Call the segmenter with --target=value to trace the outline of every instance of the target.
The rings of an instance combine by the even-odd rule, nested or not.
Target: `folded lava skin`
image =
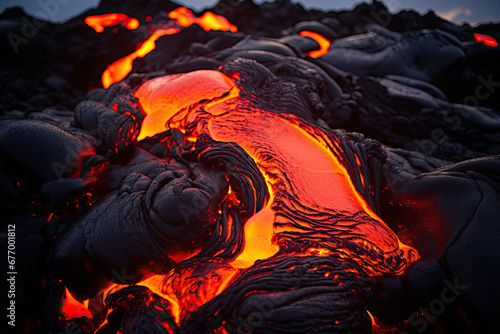
[[[308,11],[287,1],[256,5],[249,1],[222,0],[212,10],[197,14],[171,2],[102,1],[99,6],[61,25],[36,20],[15,7],[0,14],[1,55],[0,166],[2,232],[10,239],[3,252],[4,271],[16,278],[1,285],[13,310],[7,310],[6,332],[50,333],[499,333],[500,261],[500,117],[499,24],[457,26],[430,13],[423,15],[409,11],[391,14],[382,3],[362,4],[350,11],[334,12]]]

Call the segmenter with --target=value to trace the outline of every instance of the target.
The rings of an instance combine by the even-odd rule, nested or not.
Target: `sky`
[[[426,13],[429,9],[433,9],[437,14],[446,19],[459,24],[463,22],[467,22],[473,24],[488,22],[500,22],[500,0],[383,0],[391,12],[395,13],[405,9],[413,9],[421,13]],[[16,5],[23,7],[25,11],[33,15],[56,22],[62,22],[90,8],[98,5],[99,0],[1,0],[0,5],[0,13],[6,8]],[[361,1],[337,0],[292,0],[292,2],[300,2],[304,7],[327,10],[336,10],[351,9]],[[177,0],[176,2],[197,11],[213,6],[219,0]],[[253,0],[259,4],[267,0]]]

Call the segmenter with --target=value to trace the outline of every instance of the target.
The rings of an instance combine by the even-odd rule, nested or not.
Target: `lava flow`
[[[134,60],[143,57],[156,48],[155,41],[162,36],[175,34],[181,31],[181,27],[185,28],[195,24],[207,31],[214,30],[237,32],[237,27],[233,25],[225,18],[210,12],[206,12],[199,18],[194,15],[192,11],[184,7],[180,7],[168,13],[168,17],[175,21],[175,26],[157,29],[132,53],[114,62],[107,67],[102,75],[101,81],[104,88],[108,88],[111,85],[122,80],[129,74],[132,69]],[[132,23],[125,14],[122,18],[121,14],[108,14],[106,15],[87,17],[84,21],[98,32],[104,31],[103,26],[107,26],[125,22],[128,29],[133,29],[128,26],[139,26],[139,22],[135,19]]]
[[[195,137],[201,133],[185,133],[188,128],[207,133],[212,139],[222,142],[234,142],[241,146],[253,159],[265,177],[271,198],[267,207],[249,220],[245,226],[245,249],[231,265],[241,268],[250,267],[256,260],[270,257],[276,253],[280,242],[300,240],[301,235],[310,235],[304,239],[315,240],[315,226],[307,217],[318,212],[324,215],[323,228],[329,231],[332,240],[339,238],[369,252],[376,251],[380,258],[357,258],[374,275],[388,272],[399,273],[417,257],[416,251],[400,243],[397,237],[371,209],[355,189],[345,169],[332,151],[333,143],[329,143],[322,131],[296,118],[256,109],[246,103],[239,95],[239,89],[228,84],[229,78],[222,80],[220,71],[202,71],[179,76],[166,76],[152,79],[139,88],[135,94],[146,116],[154,115],[156,121],[178,130],[188,137]],[[178,114],[176,109],[162,108],[166,101],[175,100],[178,93],[177,87],[169,87],[174,81],[178,87],[192,87],[203,78],[207,87],[212,85],[222,90],[220,83],[225,82],[225,90],[230,93],[205,103],[203,108],[182,109]],[[341,252],[347,257],[355,256],[351,250],[337,248],[339,243],[328,243],[332,251]],[[215,96],[221,92],[214,90],[211,95]],[[202,95],[206,97],[206,90],[202,89]],[[356,222],[351,222],[345,217],[350,217]]]
[[[206,31],[212,30],[225,31],[237,32],[237,27],[232,24],[225,18],[208,11],[203,14],[202,17],[196,17],[191,10],[184,7],[180,7],[168,13],[168,17],[171,19],[176,20],[177,24],[183,27],[188,27],[193,24],[197,24]]]
[[[140,101],[143,108],[147,113],[147,117],[143,121],[138,139],[141,140],[149,136],[151,137],[158,133],[165,131],[166,115],[172,115],[185,108],[201,100],[210,100],[220,96],[229,91],[235,85],[232,81],[220,72],[208,71],[198,71],[182,74],[177,74],[149,80],[142,85],[137,94],[145,91],[152,92],[144,96]],[[196,86],[196,90],[191,88]]]
[[[314,50],[307,53],[305,54],[308,56],[313,57],[311,58],[316,58],[320,57],[324,55],[329,51],[331,44],[331,43],[328,39],[321,35],[317,33],[309,31],[303,31],[299,33],[300,36],[312,38],[314,40],[319,44],[320,48],[319,50]]]
[[[135,285],[147,287],[150,293],[162,297],[176,327],[191,313],[223,292],[243,272],[257,261],[271,258],[287,245],[313,243],[319,247],[311,247],[302,254],[351,260],[362,266],[369,275],[399,274],[418,257],[415,250],[401,243],[394,233],[372,209],[358,192],[338,157],[344,153],[332,138],[322,130],[297,117],[258,108],[245,98],[239,83],[219,71],[203,70],[188,73],[169,75],[148,80],[134,92],[145,115],[138,140],[172,129],[178,130],[187,142],[195,143],[202,133],[216,141],[237,144],[253,159],[265,182],[269,196],[263,208],[244,222],[243,231],[244,243],[240,252],[232,260],[211,259],[202,265],[203,274],[197,273],[198,267],[176,268],[165,275],[146,275],[143,280]],[[155,48],[155,41],[162,36],[178,33],[183,28],[196,23],[206,30],[238,31],[226,19],[209,12],[198,18],[188,9],[181,7],[169,13],[169,18],[175,21],[175,25],[155,30],[134,52],[108,66],[101,78],[105,88],[125,78],[132,69],[134,59],[143,57]],[[91,318],[96,316],[88,307],[89,301],[78,302],[66,289],[62,312],[65,318],[84,317]],[[304,30],[300,35],[314,39],[321,48],[305,54],[316,59],[328,52],[331,43],[324,36]],[[110,283],[100,295],[104,304],[104,296],[123,287]],[[104,319],[110,311],[108,307],[98,318]],[[105,320],[98,329],[105,325]]]
[[[303,255],[350,259],[358,263],[372,276],[387,273],[399,274],[418,257],[415,250],[399,242],[398,238],[373,211],[355,188],[346,170],[336,156],[343,153],[322,131],[295,117],[257,109],[240,96],[240,88],[230,78],[218,71],[201,70],[184,74],[169,75],[148,80],[135,93],[141,108],[146,115],[140,138],[151,136],[169,128],[178,130],[187,137],[194,136],[194,142],[202,132],[219,142],[234,142],[241,146],[255,162],[264,177],[270,196],[266,206],[247,220],[244,226],[244,247],[234,260],[227,262],[211,258],[201,266],[203,273],[196,272],[196,267],[177,268],[165,275],[150,275],[135,285],[147,287],[150,292],[165,299],[165,307],[173,318],[173,324],[164,323],[166,327],[177,326],[194,311],[220,294],[236,279],[243,270],[252,266],[256,261],[273,257],[280,249],[282,244],[312,241],[322,246],[318,248],[310,247]],[[62,312],[65,319],[82,316],[92,318],[95,314],[88,311],[89,300],[78,302],[66,289]],[[104,302],[105,296],[124,287],[112,283],[98,297]],[[198,87],[197,92],[189,88]]]
[[[66,287],[61,307],[61,312],[64,316],[66,320],[67,319],[82,317],[92,318],[92,314],[88,309],[88,301],[80,302],[73,297]]]
[[[484,43],[484,45],[491,47],[495,47],[499,44],[498,43],[493,37],[486,35],[477,33],[473,33],[474,37],[477,43]]]
[[[116,61],[107,67],[105,71],[103,72],[101,80],[104,88],[107,88],[114,83],[121,81],[129,74],[132,69],[134,60],[143,57],[156,48],[155,41],[162,36],[167,35],[171,35],[179,32],[179,28],[172,27],[167,29],[160,29],[156,30],[132,53]]]
[[[112,13],[111,14],[107,14],[91,16],[86,17],[84,21],[88,26],[92,27],[95,31],[99,33],[103,32],[105,27],[113,26],[119,24],[121,24],[129,30],[133,30],[139,28],[139,21],[135,18],[131,18],[124,14]]]
[[[294,116],[279,114],[257,108],[246,98],[237,83],[219,71],[204,70],[181,74],[169,75],[148,80],[134,92],[146,117],[139,138],[151,136],[169,129],[177,129],[188,142],[196,142],[200,135],[204,134],[219,142],[236,143],[253,159],[264,179],[270,196],[265,206],[246,221],[243,227],[244,245],[236,257],[228,261],[215,258],[200,266],[175,268],[166,275],[149,275],[135,285],[148,287],[149,299],[159,295],[165,302],[165,308],[172,317],[172,323],[164,326],[177,326],[193,312],[223,292],[248,268],[257,261],[287,254],[277,255],[282,246],[311,242],[320,246],[308,248],[297,256],[320,256],[351,260],[362,266],[368,275],[400,274],[419,256],[415,250],[401,243],[394,233],[370,207],[354,186],[347,171],[338,158],[343,154],[338,145],[322,130]],[[96,316],[85,311],[89,301],[77,302],[67,291],[62,312],[66,320],[79,316]],[[104,289],[103,296],[124,287],[113,284]],[[107,318],[101,314],[97,319]]]

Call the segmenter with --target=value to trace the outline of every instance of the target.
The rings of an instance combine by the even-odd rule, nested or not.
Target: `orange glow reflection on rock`
[[[88,309],[84,302],[80,302],[75,299],[71,294],[67,288],[65,288],[65,292],[62,303],[61,312],[66,320],[67,319],[82,317],[86,317],[89,319],[93,317],[91,313]]]
[[[124,79],[130,72],[133,66],[133,61],[137,58],[141,58],[156,48],[155,41],[162,36],[167,35],[171,35],[179,32],[179,28],[169,28],[167,29],[159,29],[153,32],[148,39],[146,39],[136,51],[116,61],[107,67],[103,74],[101,79],[104,88],[107,88],[111,85]]]
[[[137,140],[141,140],[145,138],[167,130],[166,122],[172,118],[178,111],[204,99],[209,100],[221,96],[232,88],[234,84],[230,79],[220,72],[214,71],[201,70],[182,74],[177,74],[155,78],[147,81],[136,91],[135,95],[139,100],[141,108],[146,115]]]
[[[226,31],[237,32],[237,27],[233,25],[225,18],[208,11],[204,13],[202,17],[196,17],[191,10],[184,7],[180,7],[168,13],[169,18],[176,20],[179,25],[183,27],[188,27],[193,24],[197,24],[206,31],[213,30]]]
[[[307,37],[314,39],[319,45],[321,49],[317,50],[311,51],[304,55],[309,56],[313,58],[317,58],[322,56],[328,52],[331,45],[331,42],[323,36],[317,33],[316,33],[309,31],[303,31],[299,33],[300,36]]]
[[[487,35],[475,33],[473,34],[476,40],[476,42],[480,43],[483,42],[485,46],[495,47],[498,45],[497,41],[492,37]]]
[[[121,24],[130,30],[137,29],[139,26],[139,21],[135,18],[131,18],[124,14],[112,13],[111,14],[107,14],[91,16],[86,17],[84,21],[88,26],[92,27],[95,31],[99,33],[103,32],[105,27],[113,26],[119,24]]]

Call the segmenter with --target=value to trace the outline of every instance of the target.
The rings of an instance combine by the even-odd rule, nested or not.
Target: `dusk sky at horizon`
[[[472,24],[490,22],[500,22],[500,1],[482,0],[443,0],[439,1],[433,0],[384,0],[384,2],[391,12],[396,13],[405,9],[413,9],[420,13],[424,13],[431,9],[444,18],[458,24],[465,22]],[[80,1],[74,0],[59,1],[63,4],[58,4],[57,11],[53,9],[48,15],[43,5],[53,1],[57,4],[57,0],[2,0],[0,4],[0,13],[6,8],[14,6],[22,6],[27,13],[56,22],[63,22],[93,7],[97,7],[99,0]],[[322,9],[323,10],[348,10],[354,8],[354,6],[362,2],[370,2],[372,1],[326,0],[291,0],[295,3],[300,3],[306,8]],[[217,0],[176,0],[177,3],[197,11],[212,7],[219,1]],[[269,0],[253,0],[257,3],[269,2]]]

